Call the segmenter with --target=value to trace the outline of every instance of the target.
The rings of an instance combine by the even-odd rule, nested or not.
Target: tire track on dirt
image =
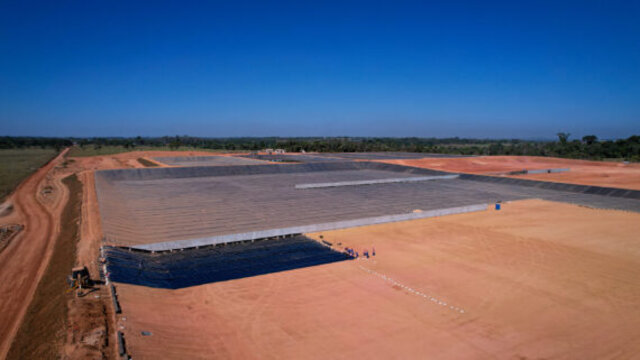
[[[12,198],[15,210],[20,214],[25,226],[24,230],[0,255],[0,310],[0,358],[5,358],[7,354],[33,296],[51,255],[56,236],[56,223],[52,214],[36,199],[41,183],[52,168],[59,164],[69,150],[65,149],[55,158],[32,175],[17,188]]]

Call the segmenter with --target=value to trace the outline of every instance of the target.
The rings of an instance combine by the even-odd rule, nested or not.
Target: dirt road
[[[42,274],[48,263],[58,231],[57,219],[52,212],[59,210],[66,201],[64,198],[66,194],[63,190],[54,188],[55,195],[62,198],[53,200],[47,208],[36,198],[41,197],[41,187],[51,169],[61,163],[68,150],[66,149],[53,160],[37,171],[17,188],[10,200],[14,205],[15,217],[19,218],[25,226],[24,231],[18,235],[0,255],[0,322],[0,358],[4,358],[18,329]],[[51,186],[56,186],[55,181]]]

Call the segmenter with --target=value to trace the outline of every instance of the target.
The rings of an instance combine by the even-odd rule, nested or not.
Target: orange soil
[[[451,359],[470,358],[632,358],[640,352],[640,309],[637,305],[640,293],[637,275],[640,270],[640,214],[588,208],[538,200],[527,200],[505,204],[502,211],[490,211],[349,229],[322,233],[325,240],[362,250],[375,246],[378,255],[369,259],[361,259],[176,290],[169,290],[117,284],[120,301],[124,312],[118,321],[124,332],[129,352],[135,359],[178,358],[260,358],[283,359],[366,358],[370,359],[407,358]],[[142,336],[140,331],[151,331],[152,336]]]
[[[145,167],[136,160],[141,157],[158,164],[161,166],[168,166],[152,159],[153,157],[190,156],[213,156],[218,155],[227,156],[227,154],[221,154],[202,151],[132,151],[130,152],[109,155],[86,157],[77,157],[69,158],[74,160],[85,170],[96,170],[120,168],[138,168]]]
[[[378,160],[383,162],[445,171],[480,174],[495,174],[526,169],[528,170],[556,168],[570,168],[569,172],[545,174],[534,174],[511,176],[510,177],[576,184],[622,188],[640,190],[640,164],[626,164],[620,163],[565,159],[545,157],[519,156],[485,156],[481,157],[459,158],[433,158],[398,160]]]
[[[62,162],[64,156],[68,150],[65,149],[62,153],[19,185],[8,201],[13,202],[14,210],[10,216],[0,219],[2,223],[16,220],[25,225],[24,229],[0,254],[0,313],[0,359],[5,357],[21,323],[23,317],[51,255],[54,243],[59,231],[59,218],[67,197],[66,188],[60,184],[60,179],[51,177],[50,171]],[[45,195],[41,192],[46,185],[51,186],[53,190],[50,194]]]
[[[82,220],[80,229],[81,237],[77,245],[77,250],[78,265],[82,265],[87,266],[91,274],[97,274],[99,266],[97,260],[101,243],[101,234],[102,234],[97,197],[95,189],[94,172],[85,171],[80,173],[78,177],[83,184]]]

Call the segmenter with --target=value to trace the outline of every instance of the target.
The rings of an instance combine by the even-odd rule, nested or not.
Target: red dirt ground
[[[168,166],[152,159],[153,157],[192,156],[203,156],[228,155],[201,151],[132,151],[130,152],[109,155],[86,157],[77,157],[71,158],[78,162],[84,170],[96,170],[120,168],[140,168],[145,166],[136,161],[139,158],[144,158],[161,166]]]
[[[479,174],[495,174],[526,169],[530,170],[556,168],[570,168],[569,172],[545,174],[533,174],[512,176],[508,177],[567,183],[622,188],[640,190],[640,164],[624,164],[620,162],[604,162],[542,157],[520,156],[484,156],[482,157],[456,158],[433,158],[398,160],[378,160],[381,162],[446,171]]]
[[[53,160],[38,170],[20,185],[8,200],[14,204],[14,212],[6,217],[0,218],[0,223],[18,222],[25,225],[24,229],[0,254],[0,359],[5,357],[21,323],[23,317],[51,255],[54,243],[59,231],[59,217],[67,199],[66,187],[61,185],[60,179],[51,177],[51,169],[60,164],[67,151],[66,149]],[[41,190],[46,186],[51,186],[52,192],[45,196]]]
[[[322,233],[325,240],[360,250],[375,247],[377,255],[369,259],[361,259],[176,290],[157,289],[121,284],[117,286],[123,313],[117,322],[123,329],[130,354],[137,359],[219,358],[302,359],[349,358],[390,359],[424,358],[435,359],[489,358],[529,359],[548,358],[632,358],[640,352],[640,310],[637,305],[640,293],[637,275],[640,271],[640,214],[590,208],[538,200],[505,203],[502,211],[490,211],[349,229]],[[141,331],[150,331],[152,336],[142,336]]]

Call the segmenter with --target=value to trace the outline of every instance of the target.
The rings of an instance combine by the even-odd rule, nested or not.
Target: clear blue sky
[[[0,0],[0,135],[83,136],[189,135],[196,136],[431,136],[551,138],[559,131],[568,131],[575,137],[593,133],[604,139],[640,134],[640,1],[534,1],[474,2],[330,1],[253,2],[143,1],[14,1]]]

